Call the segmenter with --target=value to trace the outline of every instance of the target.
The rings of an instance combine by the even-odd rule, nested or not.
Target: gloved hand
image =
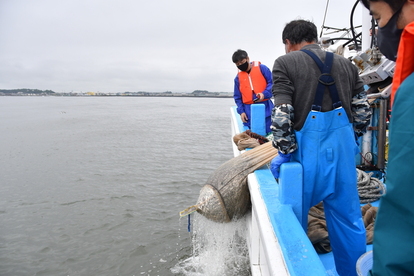
[[[289,162],[291,157],[291,154],[284,154],[279,151],[278,155],[271,161],[270,165],[270,169],[274,177],[277,179],[279,178],[279,173],[281,164],[284,163]]]

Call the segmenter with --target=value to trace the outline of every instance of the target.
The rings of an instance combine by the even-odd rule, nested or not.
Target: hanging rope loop
[[[368,203],[376,201],[383,195],[386,193],[386,189],[383,183],[378,179],[374,177],[371,177],[373,173],[368,173],[361,170],[357,169],[357,177],[358,191],[361,204],[362,203]]]

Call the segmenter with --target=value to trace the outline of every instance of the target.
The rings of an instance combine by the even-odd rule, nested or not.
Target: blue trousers
[[[304,218],[302,222],[303,227],[307,232],[307,215],[311,207],[323,201],[325,214],[331,246],[334,256],[336,268],[339,275],[356,275],[356,262],[361,255],[366,252],[366,235],[361,213],[357,185],[356,165],[354,157],[358,149],[355,140],[352,125],[349,121],[345,111],[342,107],[328,112],[319,112],[313,111],[309,113],[303,128],[296,133],[298,147],[291,159],[302,164],[304,181],[303,210]]]

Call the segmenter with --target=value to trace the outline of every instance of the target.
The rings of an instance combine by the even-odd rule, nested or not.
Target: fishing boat
[[[301,164],[295,162],[288,162],[281,166],[279,183],[275,179],[267,165],[248,175],[248,185],[252,206],[251,211],[247,215],[247,242],[250,260],[251,274],[255,276],[280,275],[338,275],[336,271],[332,252],[323,254],[318,254],[300,223],[302,217],[309,215],[301,213],[303,177]],[[369,32],[371,25],[371,19],[367,11],[363,19],[368,27],[362,25],[362,31],[356,33],[356,28],[346,29],[331,28],[323,26],[320,45],[327,50],[338,53],[339,47],[342,54],[350,58],[359,69],[361,77],[366,85],[366,89],[370,90],[369,99],[372,105],[373,117],[368,131],[360,141],[360,156],[356,158],[356,167],[362,171],[367,172],[383,182],[386,168],[386,135],[387,131],[386,110],[390,87],[390,79],[393,73],[393,63],[381,56],[376,62],[371,61],[375,54],[370,40]],[[264,105],[252,105],[251,126],[251,131],[261,135],[265,135],[264,124]],[[236,107],[231,107],[231,125],[232,137],[247,130],[236,111]],[[368,244],[366,248],[366,254],[361,257],[357,265],[356,269],[360,275],[366,275],[372,252],[372,244]],[[238,157],[242,153],[233,142],[233,155]],[[379,206],[379,199],[370,203],[374,207]],[[335,38],[326,37],[328,33],[337,35]],[[338,35],[339,31],[346,34]]]
[[[282,165],[280,181],[277,183],[268,167],[264,166],[248,176],[248,184],[252,206],[251,211],[247,215],[247,242],[249,254],[251,271],[253,276],[270,275],[337,275],[332,252],[318,255],[300,222],[303,215],[308,215],[301,213],[302,191],[302,168],[300,164],[295,162],[290,162]],[[245,131],[242,123],[234,107],[231,107],[232,135]],[[233,143],[234,156],[242,154]],[[367,247],[367,253],[373,249],[370,243]],[[254,129],[254,110],[252,120],[252,129]],[[374,201],[371,206],[378,206],[378,201]]]
[[[303,189],[304,184],[302,165],[297,162],[288,162],[281,165],[279,182],[276,181],[266,163],[270,159],[253,170],[249,163],[250,170],[247,174],[247,187],[252,208],[246,213],[246,238],[252,276],[315,275],[337,275],[333,254],[328,248],[317,248],[317,243],[310,238],[306,230],[308,227],[301,224],[306,214],[302,213]],[[350,28],[335,28],[323,26],[319,43],[323,49],[346,57],[358,67],[360,76],[365,83],[373,115],[367,133],[359,139],[360,155],[355,157],[356,171],[360,172],[376,179],[375,196],[362,201],[360,190],[361,209],[378,207],[380,198],[385,192],[384,184],[386,168],[387,111],[394,66],[394,62],[388,60],[379,52],[374,43],[375,35],[370,35],[370,28],[375,28],[367,10],[363,15],[363,25],[354,27],[352,23]],[[182,217],[196,211],[217,222],[231,221],[231,217],[225,214],[238,200],[230,188],[244,187],[244,175],[235,181],[235,169],[240,165],[245,173],[246,157],[263,151],[263,144],[254,149],[240,149],[233,141],[234,137],[248,130],[242,123],[234,105],[230,110],[231,114],[231,129],[234,160],[224,164],[216,171],[202,190],[197,204],[179,213]],[[261,136],[265,136],[264,104],[255,104],[251,106],[250,131]],[[366,253],[361,256],[355,268],[359,275],[366,276],[372,264],[372,242],[367,235]],[[351,16],[354,10],[360,1],[356,1]],[[267,149],[275,150],[271,145]],[[226,215],[217,217],[217,213]],[[216,207],[223,212],[216,212]],[[227,205],[229,198],[231,203]]]

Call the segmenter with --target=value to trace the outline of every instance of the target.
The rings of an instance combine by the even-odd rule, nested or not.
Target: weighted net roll
[[[212,173],[201,190],[198,200],[196,204],[180,212],[180,216],[184,216],[196,211],[212,221],[219,222],[227,222],[244,216],[251,207],[250,195],[247,183],[247,177],[248,175],[271,161],[279,152],[274,148],[271,143],[267,142],[250,150],[245,152],[238,156],[231,159],[223,164]]]
[[[197,203],[198,209],[197,211],[209,219],[218,222],[228,222],[231,220],[227,212],[225,204],[222,197],[220,193],[214,186],[210,185],[205,185],[201,190]]]

